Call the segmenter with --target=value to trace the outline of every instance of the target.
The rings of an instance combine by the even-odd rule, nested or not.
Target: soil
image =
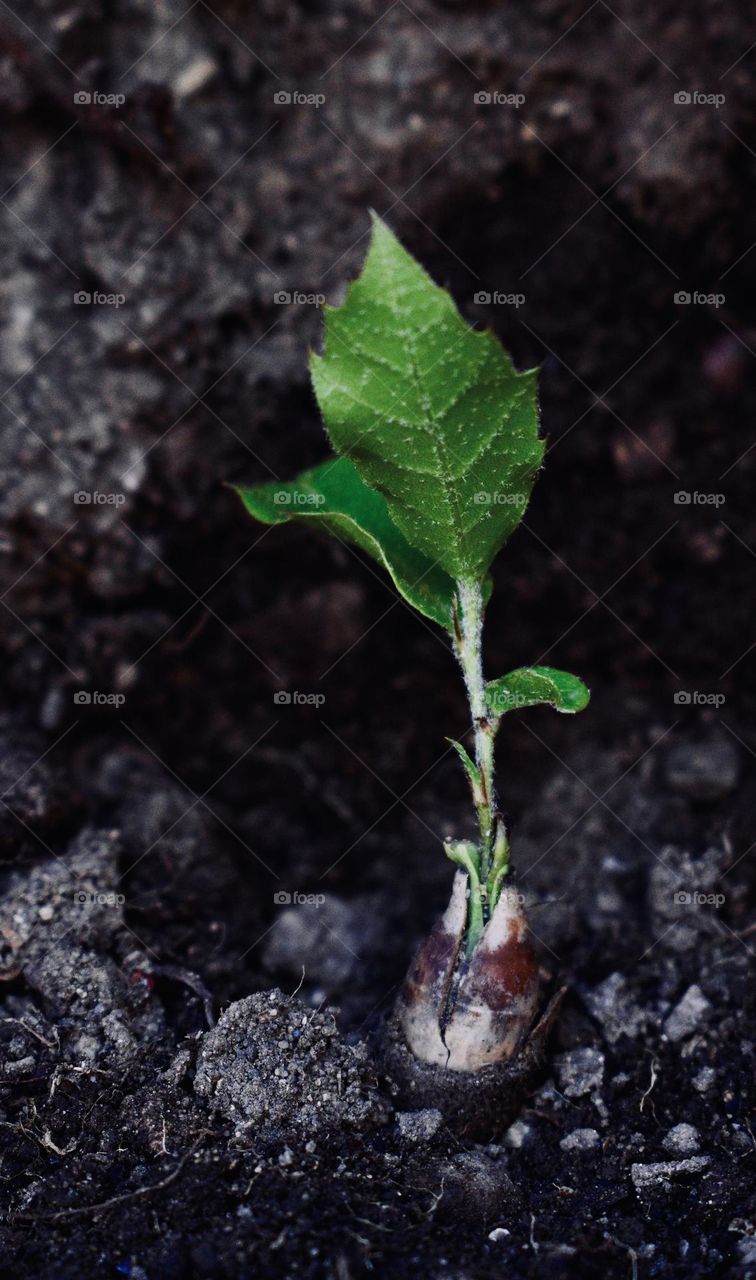
[[[736,1277],[756,1275],[753,994],[756,513],[753,506],[754,286],[753,34],[747,13],[711,0],[685,5],[399,1],[384,12],[368,4],[38,0],[0,13],[4,268],[0,464],[3,680],[0,713],[0,1013],[1,1275],[21,1277],[447,1277]],[[438,837],[471,831],[465,782],[443,739],[465,734],[465,700],[444,638],[405,608],[363,558],[295,527],[265,532],[248,522],[227,483],[290,476],[325,453],[304,358],[321,326],[313,293],[337,302],[364,255],[368,206],[376,207],[475,323],[492,324],[521,368],[538,363],[548,462],[525,521],[496,566],[485,659],[491,675],[541,659],[580,673],[594,690],[590,709],[576,720],[537,710],[513,719],[501,736],[499,782],[544,977],[567,988],[540,1077],[516,1121],[482,1145],[452,1135],[435,1109],[403,1110],[381,1063],[381,1035],[414,949],[447,899],[453,874]]]

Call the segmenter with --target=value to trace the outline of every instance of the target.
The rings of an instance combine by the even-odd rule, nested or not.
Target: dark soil
[[[0,730],[0,1014],[1,1274],[16,1277],[472,1277],[727,1277],[756,1275],[753,994],[756,513],[753,506],[756,288],[753,35],[747,6],[557,0],[343,4],[36,0],[0,7],[4,270],[0,463],[3,682]],[[491,675],[541,658],[582,674],[594,695],[579,720],[536,711],[513,719],[501,738],[500,784],[544,974],[568,987],[539,1085],[512,1126],[483,1146],[452,1136],[434,1111],[402,1112],[380,1065],[380,1033],[414,949],[448,895],[452,874],[438,837],[470,830],[464,780],[443,739],[465,733],[465,701],[444,638],[411,614],[362,558],[295,527],[265,532],[249,523],[225,483],[289,476],[325,453],[304,359],[320,330],[315,305],[275,302],[277,292],[339,296],[365,253],[368,206],[377,207],[473,321],[492,324],[521,368],[538,362],[549,457],[526,520],[497,566],[486,657]],[[322,706],[276,702],[280,690],[324,695]],[[525,295],[523,305],[475,301],[479,292]],[[323,104],[276,101],[279,94],[325,94]],[[675,100],[692,93],[725,95],[721,103]],[[524,93],[521,106],[474,97]],[[124,93],[123,105],[75,97]],[[675,303],[677,291],[720,297]]]

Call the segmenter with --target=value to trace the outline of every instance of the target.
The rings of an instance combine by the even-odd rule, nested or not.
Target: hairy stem
[[[493,870],[497,826],[496,819],[494,772],[494,725],[489,720],[482,663],[482,635],[484,608],[481,582],[474,580],[460,580],[457,585],[460,616],[456,642],[456,652],[464,677],[472,718],[475,740],[475,761],[481,778],[481,794],[475,803],[480,831],[479,892],[482,906],[486,905],[486,887]],[[471,895],[476,887],[471,883]]]

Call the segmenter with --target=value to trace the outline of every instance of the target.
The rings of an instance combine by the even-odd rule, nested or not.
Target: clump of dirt
[[[203,1037],[198,1053],[194,1082],[195,1093],[234,1124],[238,1136],[276,1134],[291,1125],[315,1139],[336,1129],[361,1130],[385,1123],[390,1108],[378,1092],[364,1045],[350,1046],[342,1042],[332,1013],[315,1011],[277,989],[232,1003],[224,1012],[217,1026]]]

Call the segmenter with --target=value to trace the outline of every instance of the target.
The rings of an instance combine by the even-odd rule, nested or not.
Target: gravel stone
[[[401,1112],[397,1114],[396,1119],[401,1136],[408,1141],[415,1143],[427,1142],[435,1136],[444,1121],[440,1111],[434,1108],[429,1108],[411,1112]]]
[[[711,1067],[702,1067],[693,1080],[693,1086],[698,1092],[705,1093],[712,1087],[716,1080],[716,1071]]]
[[[532,1127],[523,1120],[517,1119],[509,1128],[505,1133],[503,1141],[505,1146],[515,1149],[520,1149],[524,1144],[532,1131]]]
[[[668,1016],[664,1025],[664,1030],[668,1038],[674,1042],[678,1041],[698,1030],[704,1017],[711,1008],[710,1003],[697,984],[692,984]]]
[[[710,1158],[706,1156],[695,1156],[683,1160],[641,1164],[636,1163],[631,1166],[631,1177],[637,1192],[657,1189],[668,1190],[674,1178],[689,1174],[696,1174],[701,1172],[710,1164]]]
[[[554,1061],[560,1088],[567,1097],[578,1098],[597,1090],[602,1085],[605,1063],[604,1055],[594,1047],[585,1046],[561,1054]]]
[[[672,1153],[685,1156],[691,1154],[700,1148],[700,1136],[698,1131],[694,1126],[687,1123],[679,1123],[673,1127],[663,1140],[663,1147]]]
[[[583,1151],[595,1149],[600,1146],[600,1135],[594,1128],[581,1128],[574,1130],[560,1141],[560,1148],[564,1151]]]
[[[632,1037],[639,1035],[650,1019],[649,1013],[640,1007],[629,993],[625,977],[620,972],[615,972],[605,979],[599,986],[583,994],[583,1000],[592,1016],[600,1023],[607,1041],[611,1044],[615,1044],[623,1034]]]

